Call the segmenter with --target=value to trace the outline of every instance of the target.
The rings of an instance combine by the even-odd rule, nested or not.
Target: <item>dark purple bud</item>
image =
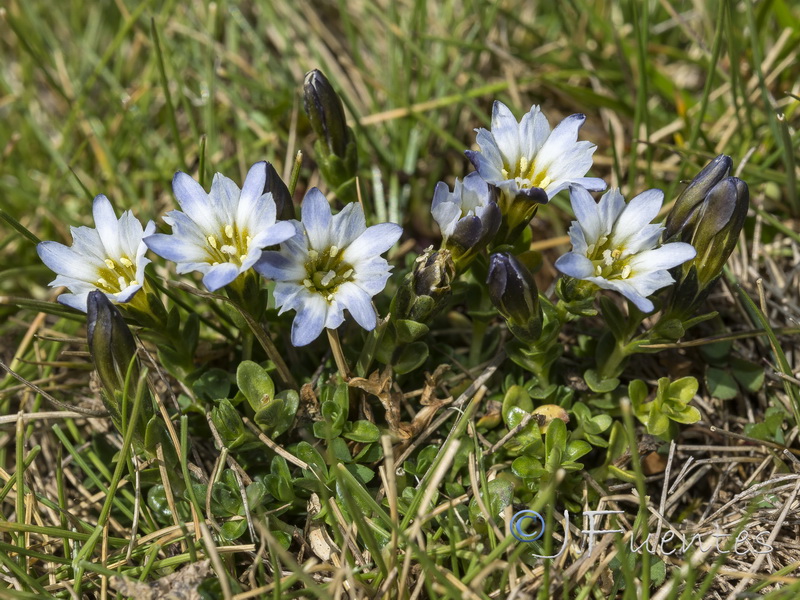
[[[330,153],[340,157],[345,157],[349,135],[342,102],[328,80],[320,71],[315,69],[306,74],[304,82],[304,109],[318,138],[324,141]]]
[[[542,317],[537,287],[530,271],[511,254],[503,252],[491,255],[487,282],[491,301],[505,319],[510,330],[521,342],[533,344],[540,338],[542,327]]]
[[[701,170],[680,195],[666,219],[663,239],[669,241],[677,241],[676,235],[681,234],[682,241],[689,241],[682,233],[685,228],[693,226],[697,222],[698,212],[706,197],[713,187],[723,179],[728,176],[732,167],[732,161],[730,157],[725,155],[719,155]]]

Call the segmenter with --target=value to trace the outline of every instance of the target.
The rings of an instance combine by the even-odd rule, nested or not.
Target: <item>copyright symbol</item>
[[[542,537],[545,527],[544,520],[540,514],[532,510],[523,510],[514,514],[510,522],[510,529],[512,534],[518,541],[525,542],[532,542],[537,540]],[[534,532],[530,533],[526,532],[523,528],[525,521],[533,521],[538,523],[535,527]]]

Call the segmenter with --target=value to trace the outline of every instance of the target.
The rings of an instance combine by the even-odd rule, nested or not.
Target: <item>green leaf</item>
[[[632,404],[635,409],[643,404],[648,395],[648,388],[645,382],[637,379],[630,382],[628,388],[628,393]]]
[[[394,323],[398,341],[405,344],[414,342],[428,333],[429,327],[425,324],[410,320],[400,319]]]
[[[422,342],[415,342],[405,347],[401,353],[400,357],[394,365],[394,371],[399,374],[405,374],[415,370],[424,364],[428,357],[429,353],[428,346]]]
[[[591,433],[601,433],[607,430],[611,425],[613,421],[612,417],[607,414],[600,414],[593,417],[590,422],[592,427]],[[587,425],[587,431],[590,429]]]
[[[344,426],[344,423],[347,419],[349,413],[350,397],[350,389],[347,383],[343,381],[336,385],[333,395],[333,401],[339,405],[340,409],[341,420],[335,424]]]
[[[651,419],[648,420],[647,427],[648,431],[651,435],[660,436],[664,434],[669,430],[670,420],[668,416],[662,413],[651,414]]]
[[[504,420],[509,429],[515,426],[510,424],[509,417],[512,408],[516,408],[520,409],[526,413],[532,412],[534,407],[529,394],[524,387],[517,385],[513,385],[507,390],[503,400],[501,412]]]
[[[157,445],[165,439],[163,435],[165,427],[159,415],[153,415],[146,426],[144,441],[144,450],[153,454],[155,454]]]
[[[255,421],[270,438],[275,438],[288,431],[294,420],[299,404],[299,395],[293,390],[287,390],[282,392],[273,400],[264,407],[257,411],[254,417]]]
[[[599,447],[608,447],[609,442],[601,436],[588,433],[585,433],[584,437],[585,437],[586,441],[594,446]]]
[[[273,537],[284,550],[288,550],[292,543],[292,539],[290,535],[285,532],[281,530],[275,530],[270,532]]]
[[[265,499],[268,493],[266,487],[262,481],[254,480],[246,489],[246,495],[251,511],[261,506]]]
[[[576,440],[569,443],[566,450],[566,458],[572,461],[576,460],[590,452],[592,448],[590,444],[581,440]]]
[[[163,484],[156,484],[151,488],[147,494],[147,504],[156,515],[164,519],[167,519],[171,517],[171,511],[166,496],[165,488]]]
[[[734,343],[731,339],[722,341],[704,345],[700,347],[700,351],[706,361],[713,364],[717,364],[728,356]]]
[[[701,419],[701,415],[698,409],[689,405],[683,410],[668,417],[673,421],[684,424],[692,424],[697,422]]]
[[[709,394],[721,400],[727,400],[735,398],[739,392],[735,380],[731,374],[725,370],[713,367],[707,367],[705,378]]]
[[[247,521],[243,519],[239,520],[225,522],[220,528],[220,534],[222,538],[228,541],[235,541],[244,534],[247,529]]]
[[[560,450],[562,453],[566,451],[567,441],[567,435],[566,424],[560,419],[555,419],[549,424],[545,438],[545,452],[548,457],[556,449]]]
[[[271,496],[280,503],[289,503],[295,500],[294,488],[292,482],[281,477],[270,473],[264,476],[264,485]]]
[[[344,437],[348,439],[363,443],[367,443],[376,442],[380,437],[380,431],[377,426],[370,422],[365,420],[360,420],[350,423],[348,423],[345,428]]]
[[[297,446],[296,454],[295,455],[306,463],[320,476],[327,480],[328,476],[328,470],[324,459],[320,453],[312,445],[302,440]]]
[[[219,481],[213,484],[211,497],[212,501],[212,511],[216,517],[228,517],[238,515],[242,505],[242,500],[238,490],[234,490],[223,482]]]
[[[539,477],[544,471],[541,462],[529,456],[525,455],[516,458],[512,463],[512,470],[515,475],[524,479],[530,479]]]
[[[212,420],[217,429],[224,444],[231,449],[243,446],[254,438],[250,432],[246,430],[243,422],[238,412],[231,402],[227,399],[222,399],[217,406],[212,409]]]
[[[688,404],[694,397],[697,393],[699,386],[697,381],[694,377],[688,376],[679,379],[669,385],[669,397],[674,400],[683,405]]]
[[[238,366],[236,377],[237,385],[248,401],[253,410],[256,411],[265,406],[273,399],[275,392],[275,387],[271,378],[264,368],[252,361],[244,361]]]
[[[369,483],[375,477],[375,470],[367,466],[359,464],[347,464],[346,467],[348,470],[360,483],[365,484]]]
[[[618,378],[605,379],[601,380],[595,369],[589,369],[584,372],[583,377],[588,387],[595,393],[605,393],[614,391],[618,387],[620,382]]]
[[[656,334],[670,340],[679,340],[685,333],[685,328],[682,322],[678,319],[669,319],[669,320],[659,323],[656,330]]]
[[[362,448],[354,458],[355,462],[370,463],[382,460],[384,456],[382,446],[377,443],[368,443]]]
[[[270,464],[270,473],[275,475],[287,481],[291,481],[291,474],[286,459],[279,455],[274,455]]]
[[[489,482],[486,487],[481,489],[480,494],[483,504],[490,514],[489,516],[497,523],[501,516],[504,512],[506,507],[512,504],[514,492],[514,484],[506,479],[497,478]],[[488,532],[487,517],[483,513],[475,497],[470,502],[468,510],[470,521],[477,531],[481,533]]]
[[[666,576],[666,565],[660,558],[654,557],[650,567],[650,583],[655,587],[661,586],[665,580]]]
[[[337,437],[329,441],[329,448],[338,463],[352,463],[352,456],[345,441],[341,437]]]
[[[536,420],[532,419],[529,424],[519,431],[507,445],[507,450],[520,452],[526,450],[534,453],[539,451],[542,446],[541,434]],[[519,425],[530,413],[516,407],[512,407],[508,413],[507,426],[510,430]]]
[[[231,377],[228,372],[217,368],[213,368],[204,372],[192,385],[192,389],[196,397],[203,400],[210,401],[228,397],[231,385]]]
[[[758,391],[763,387],[765,375],[765,369],[759,365],[733,356],[729,361],[732,373],[737,382],[745,389],[750,392],[754,393]]]

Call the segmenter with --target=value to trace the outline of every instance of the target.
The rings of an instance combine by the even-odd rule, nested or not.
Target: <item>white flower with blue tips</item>
[[[267,162],[258,162],[250,168],[241,190],[232,180],[218,173],[213,178],[210,194],[186,173],[177,172],[173,180],[173,190],[182,211],[173,210],[164,216],[164,221],[172,227],[172,234],[155,234],[144,239],[147,246],[157,254],[177,264],[177,272],[181,274],[197,271],[203,273],[203,283],[210,292],[222,288],[253,267],[266,247],[283,242],[295,233],[293,225],[287,221],[276,222],[276,205],[270,192],[264,193],[267,182]]]
[[[536,202],[544,195],[537,190],[543,190],[549,200],[571,185],[580,185],[591,191],[603,191],[607,186],[601,178],[584,177],[592,165],[592,156],[597,146],[587,141],[577,141],[578,133],[586,118],[584,114],[574,114],[561,121],[552,132],[546,117],[536,104],[518,123],[508,106],[495,100],[492,111],[491,130],[477,129],[477,142],[481,150],[465,152],[479,173],[488,182],[498,187],[512,198],[518,195],[529,195]]]
[[[668,243],[658,247],[658,242],[664,227],[650,222],[657,216],[663,202],[664,193],[653,188],[635,197],[627,204],[618,189],[610,189],[597,203],[583,187],[570,187],[571,204],[578,221],[573,221],[569,234],[574,249],[556,260],[555,266],[566,275],[593,283],[602,288],[617,291],[636,305],[642,312],[649,313],[655,309],[648,295],[675,282],[668,270],[695,257],[696,251],[690,244],[681,242]]]
[[[372,297],[383,290],[390,275],[391,268],[386,260],[380,256],[395,244],[402,234],[401,226],[391,223],[383,223],[367,228],[363,209],[359,203],[350,203],[337,214],[332,215],[329,203],[317,188],[312,188],[307,193],[301,206],[301,222],[293,221],[297,234],[282,244],[280,251],[266,251],[254,269],[265,277],[277,281],[273,294],[281,313],[291,310],[297,311],[291,330],[291,341],[294,346],[304,346],[316,339],[325,328],[336,329],[343,323],[346,308],[361,327],[371,331],[377,324],[377,314],[372,302]]]
[[[74,243],[71,247],[52,241],[45,241],[37,244],[37,251],[44,264],[58,275],[49,285],[54,287],[65,286],[71,291],[58,297],[59,302],[83,312],[87,312],[87,298],[90,291],[99,290],[113,301],[119,303],[128,303],[142,287],[144,282],[144,270],[150,260],[144,257],[148,247],[143,243],[143,237],[155,231],[155,225],[151,220],[145,228],[133,215],[131,211],[125,211],[118,220],[110,201],[103,195],[98,195],[93,202],[93,213],[96,229],[83,226],[70,228]]]

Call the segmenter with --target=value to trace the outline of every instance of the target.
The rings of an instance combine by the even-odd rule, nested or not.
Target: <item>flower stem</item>
[[[326,329],[326,330],[337,368],[342,379],[346,381],[350,379],[350,373],[339,338],[337,329]]]
[[[474,366],[480,363],[481,353],[484,347],[485,340],[484,337],[487,326],[486,322],[482,320],[474,320],[473,325],[472,340],[470,349],[469,358],[470,365]]]
[[[618,340],[614,346],[611,352],[599,367],[598,374],[601,380],[611,379],[617,376],[620,370],[619,367],[627,358],[629,354],[628,345]]]
[[[289,186],[288,187],[290,195],[293,195],[296,188],[299,177],[301,165],[302,165],[302,151],[298,151],[295,157],[295,159],[291,173],[290,178]]]
[[[242,334],[242,360],[244,361],[251,360],[252,356],[253,343],[254,339],[253,333],[250,331],[244,331]]]

